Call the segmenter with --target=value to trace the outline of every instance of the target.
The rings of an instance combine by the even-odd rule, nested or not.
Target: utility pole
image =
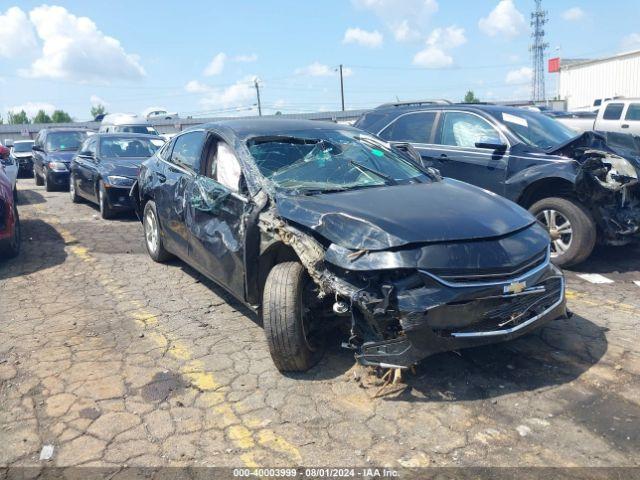
[[[339,65],[340,81],[341,97],[341,101],[342,111],[345,111],[344,93],[343,74],[343,65],[341,64]]]
[[[261,104],[260,93],[258,78],[254,78],[254,83],[256,91],[257,97],[257,103],[259,116],[262,116]]]
[[[531,13],[531,22],[533,43],[530,47],[532,62],[532,68],[533,72],[531,90],[531,101],[542,101],[546,100],[545,82],[545,68],[544,61],[545,53],[549,46],[544,40],[545,33],[544,26],[548,21],[548,12],[543,10],[541,4],[542,0],[535,0],[536,7],[535,11]]]

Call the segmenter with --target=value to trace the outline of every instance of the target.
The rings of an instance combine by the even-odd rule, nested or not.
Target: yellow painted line
[[[213,373],[206,370],[202,361],[193,358],[188,345],[164,329],[157,315],[145,309],[141,301],[131,300],[132,310],[125,314],[146,331],[144,336],[175,359],[186,362],[180,369],[180,373],[191,382],[193,386],[202,392],[202,398],[214,412],[220,415],[227,430],[227,436],[238,449],[245,450],[239,457],[248,468],[256,468],[260,466],[255,459],[257,447],[261,446],[284,455],[297,464],[302,464],[302,457],[297,447],[271,430],[264,429],[260,420],[250,417],[242,418],[238,412],[244,411],[242,402],[228,402],[225,398],[225,388],[217,382]],[[47,220],[58,232],[69,247],[70,253],[84,262],[93,263],[97,261],[89,252],[87,248],[77,245],[78,241],[72,234],[60,226],[60,222],[54,217]],[[110,277],[98,272],[96,278],[107,292],[118,299],[127,298],[128,292],[122,291],[122,287],[118,287]],[[44,210],[36,206],[37,210],[44,214]]]
[[[634,305],[616,302],[615,301],[603,299],[593,300],[589,298],[590,294],[569,289],[566,289],[565,295],[568,300],[583,304],[585,305],[601,307],[616,311],[623,311],[629,313],[640,314],[640,307]]]

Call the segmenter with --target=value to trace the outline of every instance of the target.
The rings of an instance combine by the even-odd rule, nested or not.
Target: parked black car
[[[89,134],[86,129],[66,127],[68,128],[48,128],[40,130],[35,140],[32,148],[33,154],[33,174],[36,185],[45,185],[46,191],[51,191],[57,188],[68,188],[69,182],[69,167],[71,160],[80,146]]]
[[[148,253],[155,261],[165,261],[172,253],[225,288],[246,305],[260,311],[273,361],[281,371],[302,371],[311,367],[321,354],[324,328],[337,319],[350,333],[343,338],[363,364],[405,368],[437,352],[512,339],[566,313],[563,275],[549,260],[549,235],[533,216],[515,204],[471,185],[439,177],[435,170],[424,170],[407,154],[358,129],[333,123],[265,119],[216,122],[179,134],[143,164],[131,193],[143,224]]]
[[[115,212],[129,210],[133,208],[129,194],[130,190],[136,179],[141,163],[155,153],[165,142],[161,137],[149,135],[119,133],[115,134],[95,134],[85,140],[70,164],[69,189],[71,199],[75,204],[83,198],[94,202],[99,205],[102,218],[111,218]]]
[[[27,174],[32,176],[33,170],[33,155],[32,148],[34,144],[34,140],[20,140],[15,142],[11,148],[10,155],[18,166],[18,174],[21,175]]]
[[[356,126],[393,142],[409,142],[420,155],[423,165],[438,168],[443,176],[458,179],[499,194],[530,210],[548,229],[552,238],[552,256],[557,265],[568,266],[582,262],[590,255],[597,241],[612,245],[626,244],[637,238],[640,227],[640,188],[638,181],[640,150],[634,152],[624,147],[623,134],[616,139],[589,132],[580,136],[554,119],[540,113],[515,108],[492,105],[415,105],[379,108],[365,114],[356,122]]]

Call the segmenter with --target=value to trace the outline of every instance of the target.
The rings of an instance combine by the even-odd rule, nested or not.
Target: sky
[[[529,17],[535,0],[305,0],[165,1],[159,0],[59,1],[52,3],[25,0],[9,2],[0,0],[0,115],[6,119],[7,112],[25,109],[31,117],[41,108],[48,112],[61,108],[78,120],[89,120],[91,105],[104,104],[109,112],[143,113],[146,109],[158,107],[187,116],[248,115],[256,112],[255,80],[259,85],[264,113],[340,110],[340,86],[337,68],[342,63],[346,109],[369,108],[388,101],[442,98],[460,101],[468,89],[485,101],[526,99],[530,96]],[[623,0],[543,0],[543,7],[550,12],[545,38],[549,45],[548,57],[595,58],[640,48],[640,1]],[[555,94],[556,77],[548,74],[547,89],[550,97]]]

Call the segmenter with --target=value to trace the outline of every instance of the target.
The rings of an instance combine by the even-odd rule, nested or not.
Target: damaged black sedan
[[[143,224],[148,255],[160,262],[175,254],[261,314],[272,358],[280,371],[303,371],[313,366],[321,354],[326,326],[337,322],[346,330],[343,345],[354,350],[359,361],[366,365],[405,368],[434,353],[512,339],[566,314],[563,274],[550,263],[550,239],[544,228],[524,209],[496,195],[455,180],[442,179],[436,170],[420,167],[408,154],[359,129],[322,122],[277,120],[238,120],[213,123],[178,135],[144,163],[131,193]]]

